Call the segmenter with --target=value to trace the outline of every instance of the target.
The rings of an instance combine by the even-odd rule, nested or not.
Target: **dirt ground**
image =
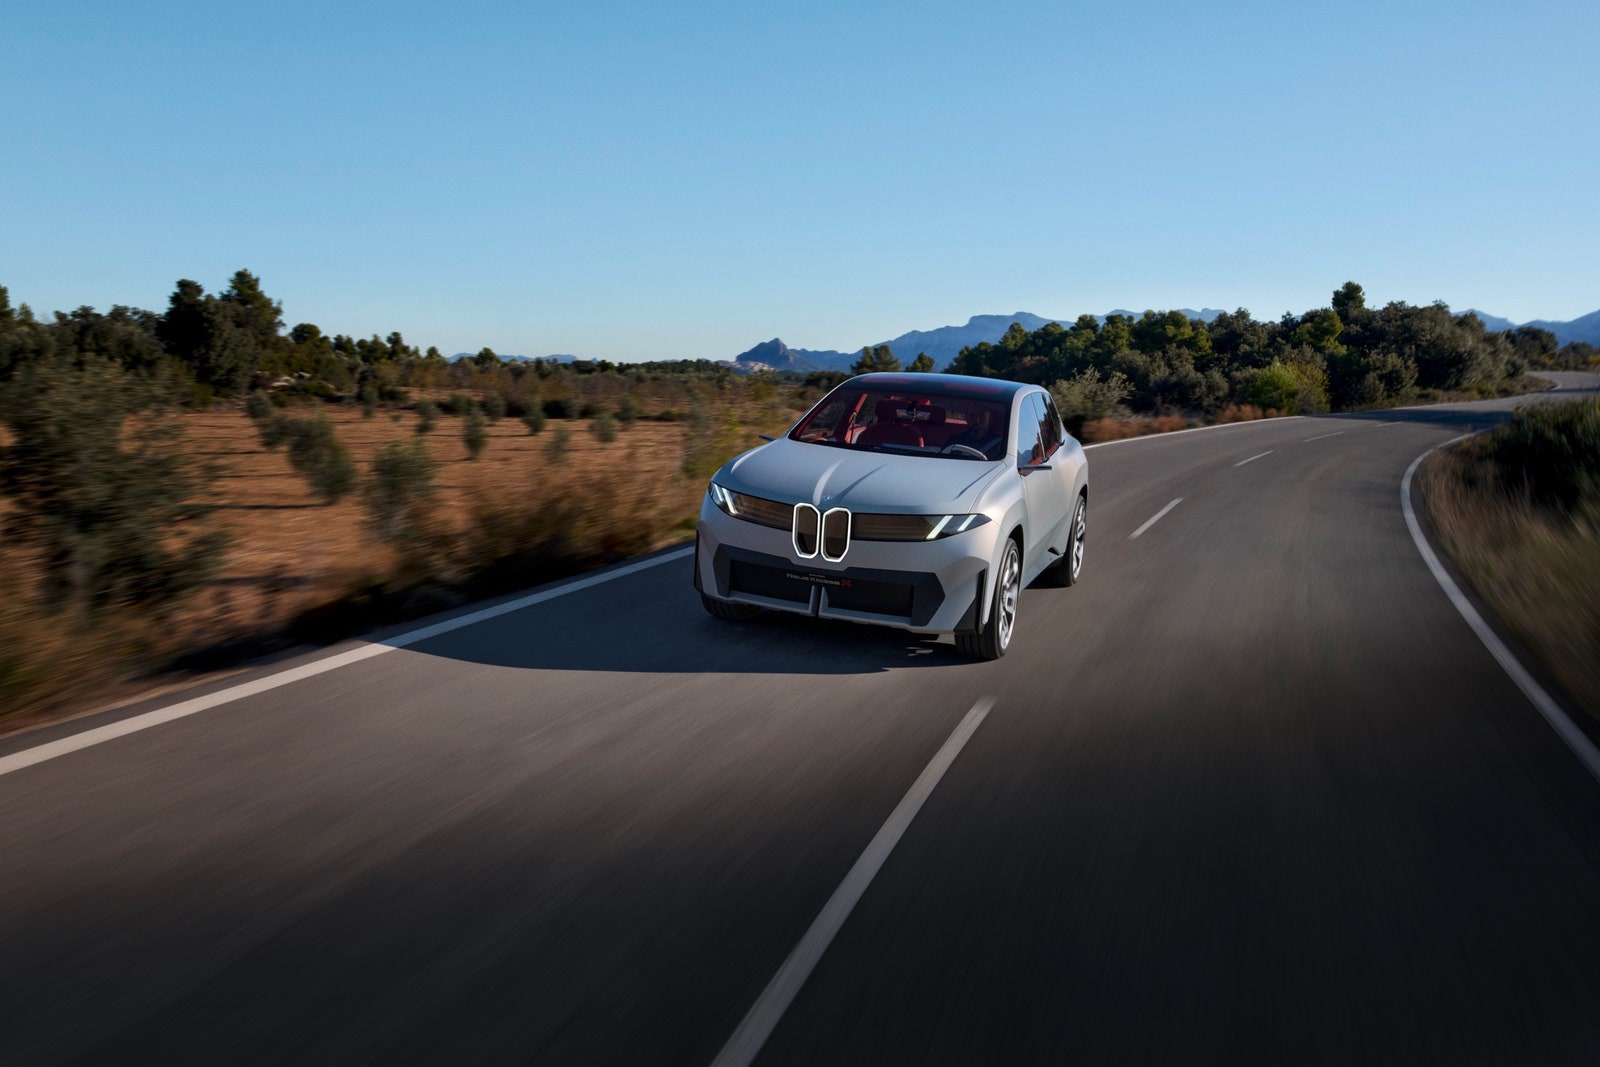
[[[300,609],[323,600],[356,574],[384,570],[387,550],[366,531],[359,493],[328,506],[317,502],[283,450],[263,449],[254,424],[239,410],[182,414],[186,445],[195,455],[220,463],[218,520],[233,538],[221,575],[182,612],[182,621],[202,643],[280,625]],[[685,481],[679,472],[686,426],[682,423],[639,421],[609,444],[598,441],[585,420],[551,420],[539,435],[531,435],[519,420],[508,418],[488,426],[489,443],[476,461],[461,440],[461,419],[444,415],[424,440],[439,466],[435,479],[439,512],[447,516],[464,508],[473,495],[518,492],[580,475],[602,481],[627,473],[627,482],[647,482],[659,486]],[[415,413],[381,410],[367,419],[360,410],[323,409],[364,475],[382,444],[414,437]],[[560,458],[549,455],[558,427],[568,430],[568,449]],[[310,415],[290,408],[289,415]]]

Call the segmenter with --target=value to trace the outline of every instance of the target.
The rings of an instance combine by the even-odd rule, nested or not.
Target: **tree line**
[[[7,531],[15,542],[33,547],[47,575],[44,586],[52,603],[173,602],[204,579],[220,557],[222,543],[202,522],[210,476],[171,448],[171,427],[138,416],[175,405],[198,406],[245,395],[268,448],[282,443],[319,498],[330,500],[357,489],[358,479],[325,421],[274,417],[271,411],[300,398],[413,407],[421,434],[432,429],[442,410],[434,398],[453,389],[444,409],[462,417],[463,440],[474,457],[484,445],[486,423],[511,414],[538,434],[548,418],[591,417],[604,440],[639,418],[680,418],[709,443],[685,462],[696,470],[713,462],[716,442],[736,436],[708,413],[708,396],[737,395],[778,411],[774,377],[785,377],[797,403],[820,394],[843,378],[843,373],[748,377],[706,359],[617,364],[605,361],[505,360],[488,348],[458,361],[410,344],[397,332],[357,339],[302,322],[286,330],[281,302],[270,298],[253,272],[241,269],[214,295],[192,280],[178,280],[163,313],[116,305],[104,314],[86,305],[42,321],[0,287],[0,418],[10,442],[0,442],[0,492],[8,498]],[[1176,311],[1080,318],[1027,331],[1015,323],[1000,340],[963,348],[949,371],[1038,383],[1052,388],[1074,433],[1088,420],[1131,414],[1220,417],[1231,405],[1302,414],[1400,404],[1448,392],[1489,395],[1514,385],[1529,368],[1600,366],[1593,345],[1558,346],[1552,333],[1533,327],[1490,332],[1474,314],[1453,315],[1444,304],[1367,306],[1362,287],[1351,281],[1333,293],[1329,306],[1264,322],[1242,309],[1205,322]],[[864,347],[853,372],[902,369],[888,345]],[[906,370],[933,372],[933,360],[920,353]]]
[[[1250,405],[1265,410],[1306,414],[1392,406],[1450,393],[1494,395],[1512,388],[1527,370],[1600,365],[1594,346],[1578,343],[1560,347],[1552,333],[1534,326],[1491,332],[1474,313],[1454,314],[1442,302],[1420,307],[1397,301],[1369,309],[1361,285],[1350,281],[1332,294],[1330,306],[1263,322],[1242,308],[1207,322],[1174,310],[1140,315],[1081,316],[1068,328],[1052,322],[1030,333],[1015,323],[1000,341],[963,348],[950,371],[1007,378],[1050,386],[1079,419],[1130,413],[1149,414],[1190,413],[1214,418],[1230,405]]]

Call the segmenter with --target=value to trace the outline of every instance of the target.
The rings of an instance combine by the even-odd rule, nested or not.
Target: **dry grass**
[[[185,621],[198,627],[197,637],[225,638],[282,625],[299,612],[337,595],[355,579],[392,571],[394,556],[365,530],[365,511],[355,495],[327,507],[314,502],[303,479],[291,469],[284,451],[268,452],[261,447],[254,425],[237,410],[182,415],[189,447],[227,467],[219,483],[222,499],[218,518],[234,538],[223,576],[184,613]],[[522,424],[509,418],[489,426],[489,444],[478,460],[471,459],[460,434],[460,419],[445,416],[424,440],[439,465],[435,513],[446,526],[459,529],[477,501],[490,500],[525,502],[530,509],[571,492],[574,480],[605,481],[624,505],[641,496],[655,499],[676,480],[685,430],[683,424],[640,422],[609,445],[597,441],[583,420],[553,421],[540,435],[529,435]],[[330,408],[326,413],[363,472],[383,443],[411,439],[417,419],[413,413],[381,411],[369,420],[356,411]],[[551,457],[550,444],[559,427],[568,430],[569,446],[564,456]]]
[[[682,474],[690,423],[638,421],[605,444],[588,431],[588,420],[553,420],[537,436],[509,417],[489,427],[489,444],[475,461],[461,438],[461,419],[445,415],[425,440],[439,466],[427,553],[406,560],[370,535],[358,493],[332,505],[318,504],[283,452],[263,449],[254,424],[237,407],[179,415],[188,450],[223,467],[216,484],[216,519],[233,537],[226,561],[217,578],[167,618],[100,620],[89,631],[36,609],[28,593],[28,561],[14,551],[0,558],[0,720],[59,710],[90,696],[114,694],[119,683],[185,657],[208,668],[227,662],[218,649],[247,654],[300,638],[326,639],[387,617],[420,614],[478,594],[511,589],[646,551],[690,535],[705,481]],[[357,410],[331,406],[324,411],[364,474],[381,445],[414,436],[415,413],[381,410],[368,419]],[[714,447],[733,452],[755,443],[757,428],[741,423],[739,416],[760,420],[771,412],[717,410]],[[557,456],[550,445],[560,429],[567,432],[567,448]]]
[[[1139,436],[1164,433],[1187,428],[1193,425],[1199,425],[1180,415],[1165,415],[1156,417],[1106,418],[1085,422],[1081,439],[1084,444],[1112,441]]]
[[[1419,482],[1431,520],[1444,547],[1467,580],[1583,710],[1600,721],[1600,530],[1538,506],[1502,483],[1492,463],[1465,447],[1436,452],[1421,468]]]

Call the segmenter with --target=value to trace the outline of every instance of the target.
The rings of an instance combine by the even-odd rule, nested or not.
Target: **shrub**
[[[543,400],[543,412],[550,419],[576,419],[582,415],[582,403],[574,397],[560,397]]]
[[[1510,423],[1487,435],[1477,447],[1481,454],[1494,460],[1507,484],[1519,486],[1537,505],[1570,513],[1600,526],[1600,397],[1554,404],[1538,404],[1519,408]]]
[[[1118,440],[1139,435],[1135,420],[1104,418],[1085,423],[1079,436],[1084,443],[1094,443]]]
[[[477,460],[488,444],[487,418],[482,411],[473,410],[467,414],[462,426],[462,440],[468,451],[470,459]]]
[[[1266,413],[1258,407],[1251,405],[1229,404],[1219,414],[1218,421],[1222,423],[1229,423],[1258,420],[1266,417]]]
[[[499,421],[505,417],[508,409],[507,397],[498,392],[493,392],[485,399],[483,407],[485,413],[491,423]]]
[[[1313,414],[1328,411],[1327,380],[1325,372],[1308,363],[1286,362],[1274,359],[1271,364],[1258,372],[1248,388],[1247,401],[1258,407],[1300,414]]]
[[[557,461],[565,457],[570,447],[570,433],[565,426],[556,426],[547,442],[545,450],[547,457],[553,461]]]
[[[601,412],[590,421],[589,428],[594,437],[600,442],[609,444],[616,440],[618,433],[618,424],[616,418],[608,412]]]
[[[1119,371],[1112,371],[1104,380],[1093,368],[1085,368],[1069,379],[1061,380],[1049,387],[1069,434],[1081,436],[1086,422],[1123,416],[1128,413],[1122,403],[1134,390],[1127,377]]]
[[[452,393],[446,403],[446,409],[453,415],[460,417],[466,416],[475,406],[471,397],[463,393]]]
[[[9,432],[10,442],[0,449],[0,489],[8,498],[4,535],[30,550],[41,590],[50,609],[69,607],[96,610],[119,605],[142,605],[162,609],[206,583],[220,564],[227,536],[208,525],[209,509],[202,503],[215,469],[191,460],[178,445],[182,433],[176,421],[146,418],[127,431],[130,417],[155,405],[153,387],[109,361],[59,361],[32,365],[9,384],[0,401],[0,420]]]
[[[430,433],[435,429],[440,413],[438,406],[431,400],[419,400],[416,406],[418,421],[415,433],[422,434]]]
[[[357,470],[349,450],[338,437],[332,424],[319,412],[315,418],[281,420],[287,424],[288,457],[291,464],[307,481],[313,493],[325,504],[335,503],[354,488],[357,480]]]
[[[380,540],[400,547],[414,541],[421,533],[427,503],[434,493],[433,479],[438,468],[422,440],[414,438],[410,443],[391,442],[380,449],[374,459],[369,476],[363,488],[363,502],[367,511],[369,526]]]
[[[724,463],[739,452],[747,435],[732,404],[726,405],[719,419],[713,412],[707,400],[697,394],[687,418],[684,455],[680,469],[685,476],[696,481],[710,476]]]
[[[245,410],[247,415],[252,421],[259,423],[266,419],[270,418],[274,410],[271,398],[264,392],[259,389],[250,393],[245,402]]]
[[[537,435],[546,427],[546,417],[541,407],[534,407],[525,412],[521,420],[530,435]]]
[[[262,448],[273,451],[288,440],[291,422],[290,417],[280,414],[273,414],[255,423]]]
[[[631,428],[632,424],[640,417],[640,406],[631,393],[623,395],[619,402],[615,417],[624,429]]]

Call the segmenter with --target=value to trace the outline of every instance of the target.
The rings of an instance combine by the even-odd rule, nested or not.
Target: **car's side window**
[[[1046,456],[1052,455],[1063,442],[1063,430],[1061,420],[1051,397],[1047,394],[1038,394],[1043,404],[1045,417],[1043,427],[1043,435],[1046,452]]]
[[[1047,453],[1043,435],[1043,424],[1044,412],[1039,394],[1031,394],[1024,398],[1024,403],[1019,413],[1017,461],[1019,465],[1035,465],[1043,462]]]

